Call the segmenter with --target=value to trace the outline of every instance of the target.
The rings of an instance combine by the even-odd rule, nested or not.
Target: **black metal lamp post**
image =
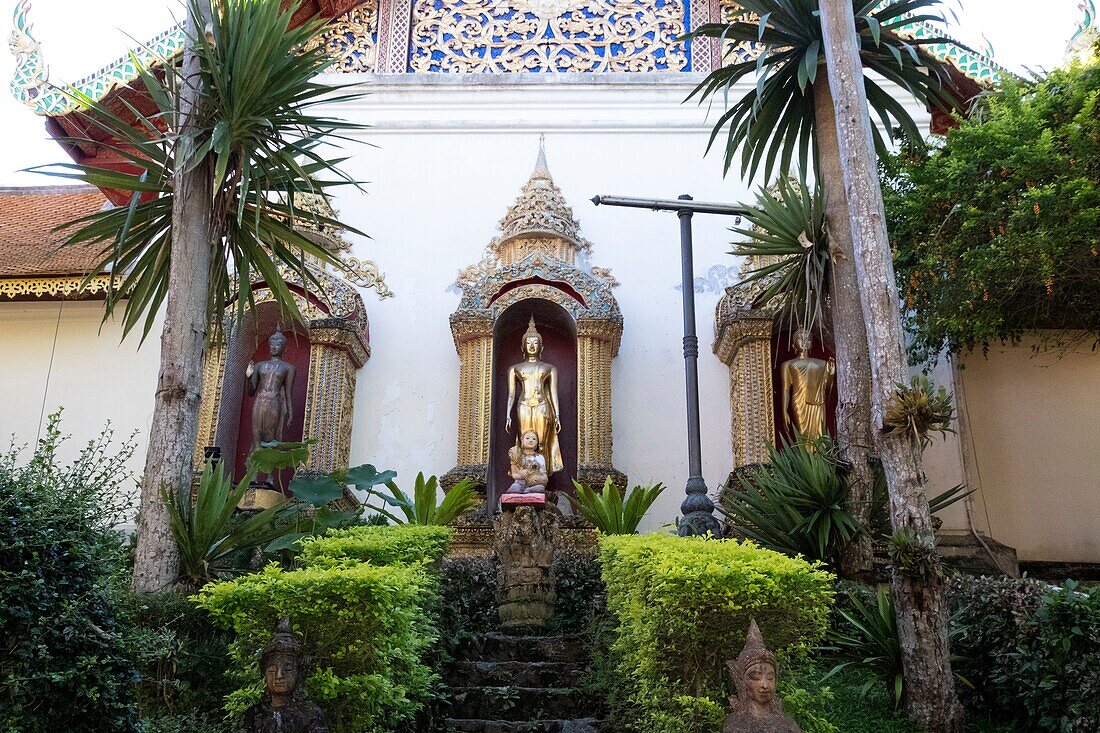
[[[698,342],[695,312],[692,234],[692,215],[699,213],[739,216],[747,212],[746,208],[717,203],[695,202],[690,195],[684,194],[675,200],[645,199],[597,195],[592,200],[593,204],[648,209],[654,211],[675,211],[680,220],[684,334],[683,349],[685,364],[689,477],[686,486],[686,497],[681,505],[682,518],[679,527],[680,536],[713,534],[720,535],[720,524],[713,514],[714,504],[707,494],[707,486],[702,475],[698,375]]]

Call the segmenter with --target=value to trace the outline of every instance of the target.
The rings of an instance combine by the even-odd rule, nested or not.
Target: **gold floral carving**
[[[749,61],[755,61],[764,50],[764,44],[752,42],[745,42],[725,41],[722,45],[722,66]],[[759,23],[759,17],[753,13],[745,11],[736,0],[720,0],[720,6],[721,22],[728,24],[740,19],[750,23]]]
[[[225,349],[223,344],[218,344],[208,348],[204,356],[203,375],[200,397],[198,433],[193,461],[194,471],[201,472],[204,468],[205,459],[204,450],[205,446],[215,446],[216,438],[217,416],[220,408],[225,359]]]
[[[312,440],[310,457],[305,469],[312,472],[327,473],[347,468],[350,455],[352,422],[356,376],[356,368],[343,349],[329,342],[313,342],[313,332],[310,331],[311,347],[303,439]]]
[[[314,39],[314,43],[322,46],[333,58],[333,64],[329,70],[340,72],[374,72],[376,67],[378,24],[378,0],[369,1],[327,24],[322,32]]]
[[[11,298],[30,296],[47,299],[104,293],[108,290],[111,281],[109,275],[98,275],[91,278],[82,289],[81,285],[85,283],[85,276],[19,278],[10,278],[0,279],[0,296]],[[114,284],[116,288],[121,282],[121,278],[116,276]]]
[[[457,0],[445,3],[419,0],[414,5],[412,70],[419,72],[501,73],[506,72],[608,72],[682,71],[688,65],[684,42],[676,40],[685,33],[683,0]]]

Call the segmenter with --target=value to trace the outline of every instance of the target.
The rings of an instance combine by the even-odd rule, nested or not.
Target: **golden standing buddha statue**
[[[812,345],[812,337],[809,329],[801,328],[796,332],[795,340],[799,353],[797,358],[786,361],[781,365],[782,407],[784,429],[790,430],[792,410],[794,417],[794,427],[801,439],[810,446],[826,433],[826,397],[832,385],[836,373],[835,362],[831,357],[828,361],[809,357],[809,351]]]
[[[558,373],[556,367],[541,360],[543,341],[532,316],[522,343],[525,360],[510,367],[508,373],[509,390],[507,404],[506,432],[512,430],[512,409],[515,404],[517,418],[519,422],[516,445],[522,451],[522,436],[531,431],[538,437],[539,451],[545,459],[545,468],[547,476],[564,469],[558,437],[561,428],[558,395]]]

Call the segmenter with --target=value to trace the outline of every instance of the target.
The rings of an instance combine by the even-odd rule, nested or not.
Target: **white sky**
[[[53,82],[76,81],[125,54],[127,48],[148,39],[169,27],[176,17],[182,17],[181,4],[176,0],[111,0],[107,3],[84,0],[34,0],[31,16],[35,36],[42,44]],[[1030,0],[947,0],[957,13],[959,22],[952,32],[958,39],[980,49],[991,43],[997,61],[1010,68],[1050,68],[1062,62],[1067,42],[1081,16],[1078,0],[1047,0],[1041,4]],[[23,168],[66,160],[58,145],[47,138],[41,118],[13,100],[7,90],[13,67],[13,57],[4,53],[0,59],[0,173],[0,185],[47,185],[62,182],[37,174],[18,172]],[[17,0],[7,0],[13,8]]]

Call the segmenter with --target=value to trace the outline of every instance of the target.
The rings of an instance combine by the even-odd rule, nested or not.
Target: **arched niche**
[[[557,303],[541,298],[529,298],[514,303],[501,313],[494,326],[493,341],[493,388],[491,401],[490,452],[487,488],[490,504],[494,503],[510,484],[508,451],[516,442],[516,414],[512,408],[513,432],[504,430],[508,413],[508,368],[524,360],[522,339],[532,316],[543,341],[542,360],[557,367],[561,431],[558,435],[565,470],[552,475],[548,488],[553,491],[573,492],[571,477],[577,476],[577,338],[576,325],[569,313]]]
[[[269,288],[261,281],[252,283],[253,301],[237,324],[232,302],[227,309],[224,341],[206,350],[198,435],[194,457],[194,471],[202,472],[207,448],[216,446],[237,476],[243,471],[242,445],[250,433],[250,401],[245,397],[245,370],[249,359],[267,358],[267,339],[280,322],[288,338],[287,351],[296,367],[294,420],[283,439],[313,440],[308,463],[300,470],[313,474],[329,473],[348,467],[357,372],[370,357],[369,326],[362,298],[352,285],[318,266],[308,266],[316,282],[307,288],[296,271],[281,272],[291,291],[303,320],[293,323],[280,313]]]

